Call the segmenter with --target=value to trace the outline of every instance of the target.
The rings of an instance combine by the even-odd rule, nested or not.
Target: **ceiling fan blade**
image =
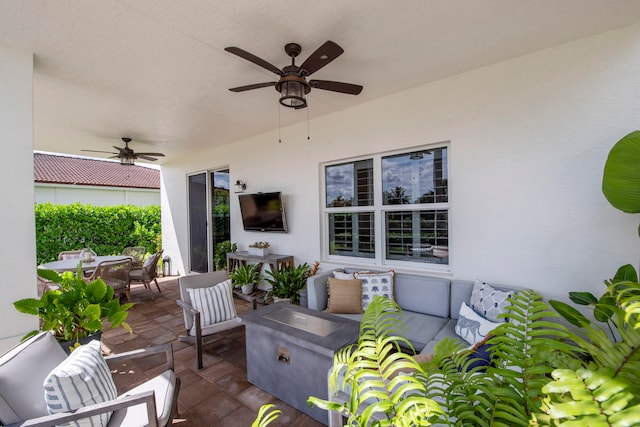
[[[109,151],[93,150],[81,149],[81,151],[88,152],[104,153],[111,154],[116,154],[118,153],[108,152]]]
[[[238,56],[272,72],[278,75],[282,75],[283,73],[280,69],[268,62],[244,50],[237,47],[226,47],[224,50]]]
[[[166,156],[162,153],[141,152],[136,152],[135,154],[138,156],[140,156],[144,155],[149,156],[163,157]]]
[[[313,88],[321,89],[326,90],[348,94],[356,95],[360,94],[364,86],[347,83],[331,81],[321,80],[310,80],[309,85]]]
[[[233,92],[240,92],[255,89],[272,86],[275,86],[276,82],[268,82],[264,83],[259,83],[238,87],[228,89]]]
[[[331,41],[327,41],[308,57],[300,67],[301,75],[308,76],[317,71],[341,55],[345,51],[338,45]]]
[[[151,161],[156,161],[157,159],[153,157],[151,157],[141,153],[136,153],[136,157],[139,158]]]

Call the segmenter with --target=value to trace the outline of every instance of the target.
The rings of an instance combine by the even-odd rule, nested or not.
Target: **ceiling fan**
[[[268,62],[238,47],[227,47],[225,50],[272,72],[281,77],[278,81],[253,84],[229,89],[234,92],[241,92],[249,90],[272,86],[281,94],[280,103],[284,106],[296,109],[306,108],[307,104],[305,96],[314,88],[354,95],[358,95],[362,91],[363,86],[354,84],[323,80],[311,80],[307,81],[307,77],[320,69],[341,55],[344,51],[340,46],[331,41],[327,41],[315,51],[299,66],[295,66],[295,58],[301,53],[301,46],[296,43],[287,43],[284,49],[287,55],[291,57],[291,65],[285,66],[282,70]]]
[[[150,161],[157,161],[156,157],[164,157],[164,153],[157,153],[141,152],[137,153],[132,149],[128,147],[128,143],[133,139],[127,137],[123,137],[122,140],[125,144],[125,147],[121,147],[113,146],[119,152],[114,152],[94,150],[86,150],[84,149],[80,151],[102,153],[114,154],[109,158],[119,158],[122,165],[135,165],[135,160],[139,158]]]

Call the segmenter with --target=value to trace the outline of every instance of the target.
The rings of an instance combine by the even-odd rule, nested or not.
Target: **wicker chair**
[[[146,247],[136,246],[138,247],[127,247],[122,251],[121,255],[126,256],[130,256],[132,259],[132,268],[137,268],[142,267],[146,253]]]
[[[114,289],[115,294],[119,295],[123,293],[127,296],[128,301],[131,302],[129,274],[131,270],[131,266],[132,262],[130,258],[125,258],[127,259],[108,261],[104,261],[99,264],[88,279],[89,282],[99,278],[101,278],[106,284]]]
[[[161,290],[157,281],[157,265],[160,258],[162,256],[163,250],[160,251],[147,258],[142,267],[130,269],[129,276],[130,281],[143,282],[145,287],[150,291],[152,300],[156,299],[155,298],[151,285],[152,280],[154,282],[160,294]]]

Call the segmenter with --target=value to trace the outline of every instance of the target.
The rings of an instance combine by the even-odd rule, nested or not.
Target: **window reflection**
[[[446,147],[436,149],[416,151],[382,158],[382,179],[383,201],[385,205],[432,203],[444,203],[448,201],[447,177],[447,151]]]
[[[326,207],[332,207],[369,206],[373,205],[373,163],[371,159],[364,160],[325,167],[326,195]]]

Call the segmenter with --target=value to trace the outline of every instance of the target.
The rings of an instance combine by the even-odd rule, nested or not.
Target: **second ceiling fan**
[[[285,51],[291,58],[291,65],[285,66],[282,70],[268,62],[238,47],[227,47],[225,50],[280,76],[279,81],[252,84],[228,89],[234,92],[241,92],[254,89],[273,86],[281,94],[280,103],[285,106],[296,109],[306,108],[307,104],[305,96],[313,88],[337,92],[354,95],[358,95],[362,91],[363,86],[354,84],[324,80],[307,80],[307,77],[320,69],[341,55],[344,51],[340,46],[331,41],[327,41],[315,51],[299,66],[295,66],[295,58],[301,53],[301,46],[296,43],[288,43],[285,47]]]
[[[136,152],[128,146],[132,139],[124,136],[121,140],[125,143],[125,147],[112,146],[119,152],[114,152],[83,149],[80,151],[112,154],[111,158],[119,158],[122,165],[135,165],[135,160],[139,158],[150,161],[157,161],[156,157],[164,157],[164,153],[140,152]]]

